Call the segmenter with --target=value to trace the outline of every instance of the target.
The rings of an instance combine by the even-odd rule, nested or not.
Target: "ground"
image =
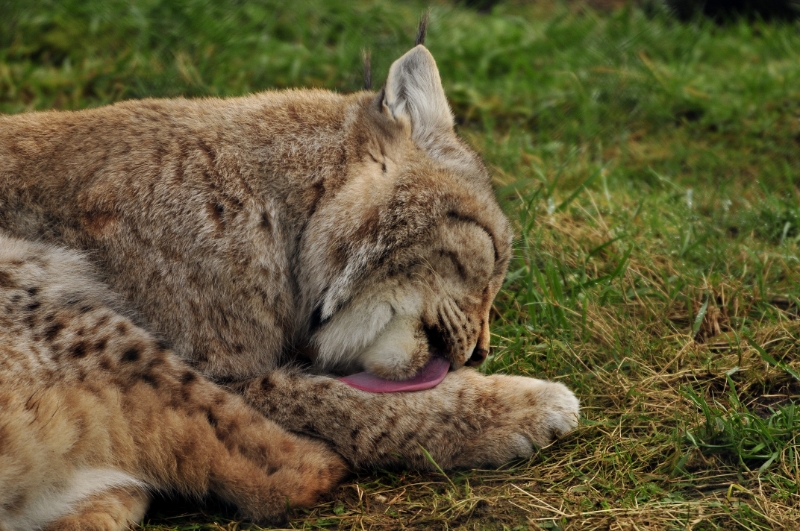
[[[650,3],[605,2],[586,4],[502,2],[489,14],[434,1],[428,44],[437,61],[462,134],[488,161],[501,200],[516,229],[515,256],[493,316],[494,351],[484,370],[544,377],[564,382],[581,398],[584,416],[578,429],[557,443],[503,469],[430,474],[383,470],[351,478],[324,505],[294,514],[293,528],[372,529],[793,529],[800,517],[800,375],[800,263],[800,34],[796,25],[755,21],[679,23]],[[9,0],[0,4],[0,111],[84,108],[131,97],[229,95],[290,86],[313,86],[345,91],[361,88],[361,48],[372,49],[373,79],[383,81],[390,62],[410,47],[423,3],[301,1],[287,6],[275,0],[242,3],[202,0],[85,0],[41,1]],[[213,504],[202,513],[195,506],[162,499],[147,516],[145,530],[246,528],[226,509]]]

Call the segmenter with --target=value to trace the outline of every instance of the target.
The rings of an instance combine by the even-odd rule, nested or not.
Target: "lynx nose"
[[[464,365],[471,366],[478,366],[482,364],[485,360],[488,354],[488,350],[476,347],[473,351],[469,359]]]

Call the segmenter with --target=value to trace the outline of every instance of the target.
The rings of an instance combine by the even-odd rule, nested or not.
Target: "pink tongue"
[[[340,378],[341,381],[357,389],[369,392],[378,393],[417,391],[433,388],[445,378],[450,366],[449,362],[441,357],[435,356],[413,377],[404,381],[393,381],[380,378],[367,372],[363,372]]]

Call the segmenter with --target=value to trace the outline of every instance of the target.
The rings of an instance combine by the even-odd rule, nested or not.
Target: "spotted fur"
[[[0,505],[0,529],[7,531],[42,529],[123,529],[142,518],[150,493],[161,489],[200,497],[213,493],[239,506],[244,517],[260,521],[281,520],[288,505],[309,505],[338,481],[346,469],[340,459],[320,443],[290,434],[245,404],[241,398],[208,381],[120,311],[117,299],[89,274],[89,264],[75,252],[0,236]]]
[[[497,205],[482,160],[456,136],[433,56],[420,44],[393,64],[383,90],[345,95],[313,90],[270,92],[232,99],[130,101],[87,111],[35,113],[0,117],[0,366],[0,529],[69,528],[92,522],[97,529],[121,529],[141,517],[152,490],[171,489],[198,496],[213,492],[236,504],[250,519],[280,518],[289,505],[309,505],[343,475],[345,459],[353,467],[400,465],[429,468],[426,451],[443,467],[491,465],[527,455],[577,424],[578,401],[563,385],[527,378],[483,375],[462,366],[481,364],[489,349],[489,311],[505,275],[511,251],[509,224]],[[447,358],[452,370],[437,388],[415,393],[372,394],[356,390],[330,376],[365,370],[389,379],[409,378],[435,354]],[[42,496],[62,500],[64,510],[43,512],[36,508]]]

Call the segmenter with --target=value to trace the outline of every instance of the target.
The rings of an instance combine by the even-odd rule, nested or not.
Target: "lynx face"
[[[402,380],[413,376],[434,356],[443,356],[454,369],[483,362],[489,350],[489,313],[493,299],[502,284],[510,254],[510,228],[491,191],[488,173],[477,155],[457,138],[434,60],[423,46],[416,47],[392,65],[385,90],[366,103],[353,118],[364,132],[357,141],[358,163],[350,166],[346,183],[320,202],[306,229],[301,249],[300,285],[307,288],[305,293],[308,339],[316,350],[316,363],[324,369],[351,372],[362,369],[385,379]]]

